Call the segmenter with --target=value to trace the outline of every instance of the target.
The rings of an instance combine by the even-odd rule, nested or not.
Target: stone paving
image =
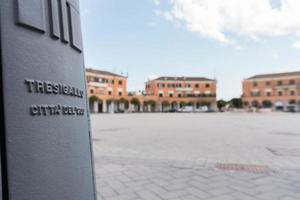
[[[300,200],[300,115],[294,114],[130,114],[128,115],[92,115],[92,123],[96,178],[99,199],[144,200],[191,200],[195,199],[222,200]]]

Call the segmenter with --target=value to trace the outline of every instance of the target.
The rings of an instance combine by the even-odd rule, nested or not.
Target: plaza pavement
[[[118,199],[125,200],[134,200],[138,199],[145,200],[191,200],[195,199],[222,200],[300,200],[300,114],[276,113],[260,114],[238,113],[178,114],[138,114],[92,115],[91,117],[98,198],[108,200]]]

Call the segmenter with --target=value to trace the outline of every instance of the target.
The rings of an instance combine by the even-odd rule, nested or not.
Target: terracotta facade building
[[[149,80],[146,84],[145,92],[141,93],[133,93],[127,92],[127,77],[117,74],[105,71],[92,69],[87,69],[86,72],[87,86],[87,90],[90,106],[90,111],[95,113],[116,112],[157,112],[178,111],[181,109],[188,107],[190,111],[205,110],[216,110],[216,80],[199,77],[162,77],[153,80]]]
[[[248,78],[243,81],[243,93],[242,98],[245,106],[263,108],[271,108],[275,110],[295,111],[300,109],[300,72],[287,72],[289,73],[266,74],[258,75]]]
[[[127,77],[106,71],[91,69],[86,69],[87,91],[88,96],[90,100],[90,108],[91,112],[107,112],[111,109],[114,110],[114,104],[111,103],[118,100],[122,100],[121,101],[127,97]]]
[[[183,107],[187,106],[191,108],[195,111],[204,107],[214,110],[216,109],[216,90],[217,84],[216,80],[206,78],[202,77],[167,77],[163,76],[153,80],[149,80],[146,84],[146,96],[155,101],[158,107],[157,108],[159,111],[163,111],[165,109],[170,109],[177,110]]]

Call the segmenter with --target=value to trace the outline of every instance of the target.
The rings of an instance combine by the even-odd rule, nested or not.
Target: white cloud
[[[294,43],[293,46],[295,48],[299,48],[300,50],[300,41],[298,41]]]
[[[160,5],[160,0],[153,0],[154,4],[156,5]]]
[[[252,39],[258,39],[266,37],[285,36],[296,36],[298,39],[293,46],[300,49],[300,0],[281,0],[281,6],[278,8],[272,8],[270,0],[169,0],[172,8],[168,11],[160,13],[160,15],[171,21],[178,21],[184,24],[190,32],[194,32],[203,37],[211,38],[223,43],[235,44],[234,40],[227,33],[246,36]]]

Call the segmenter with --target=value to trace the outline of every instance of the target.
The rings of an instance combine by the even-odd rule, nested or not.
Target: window
[[[99,78],[96,78],[95,76],[94,80],[95,82],[99,82]]]
[[[189,84],[187,84],[186,87],[189,88],[192,86]]]
[[[108,91],[108,95],[112,95],[112,91]]]
[[[94,92],[93,88],[92,90],[91,88],[90,93],[93,94]]]
[[[163,94],[161,93],[159,93],[159,97],[163,97]]]
[[[278,81],[277,84],[279,86],[283,85],[282,84],[282,81]]]
[[[114,84],[114,80],[112,80],[111,83]]]
[[[120,79],[118,83],[120,85],[122,85],[123,83]]]
[[[118,95],[121,96],[122,96],[122,92],[119,92]]]
[[[267,81],[266,84],[266,86],[270,86],[271,85],[270,81]]]
[[[206,88],[209,88],[210,86],[210,84],[206,84]]]
[[[179,98],[183,96],[180,94],[177,95]]]
[[[165,88],[165,84],[162,84],[162,88]]]
[[[199,84],[195,84],[195,88],[199,88]]]
[[[255,97],[260,96],[260,92],[258,91],[254,91],[256,92],[251,92],[251,96]]]
[[[268,96],[271,96],[271,92],[268,92],[267,91],[266,96],[270,97]]]
[[[295,91],[293,90],[291,90],[290,93],[291,96],[294,96],[295,95]]]
[[[295,80],[290,80],[289,83],[291,85],[295,85]]]
[[[170,92],[169,97],[173,97],[173,94],[171,93]]]
[[[278,93],[278,96],[282,96],[283,94],[282,90],[281,92],[280,90]]]
[[[258,84],[255,80],[253,83],[253,87],[257,87]]]

